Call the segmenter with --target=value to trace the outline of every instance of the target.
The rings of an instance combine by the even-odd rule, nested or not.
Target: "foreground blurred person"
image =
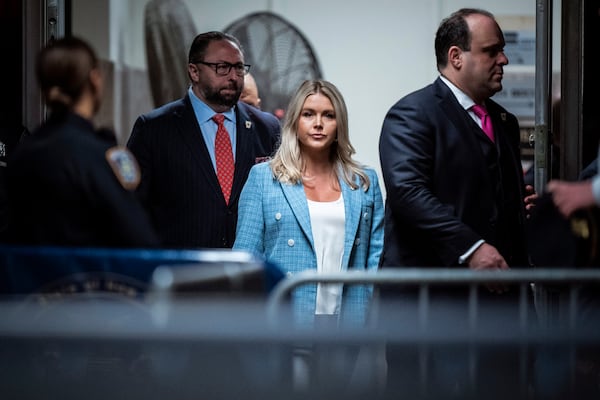
[[[55,40],[40,52],[37,62],[37,75],[44,99],[50,111],[50,116],[36,131],[19,145],[8,163],[7,190],[10,208],[9,239],[13,244],[122,247],[142,247],[158,245],[158,240],[143,209],[136,199],[134,191],[139,183],[140,176],[136,160],[125,148],[116,146],[115,136],[105,131],[96,131],[91,121],[101,105],[103,83],[95,53],[87,42],[72,37]]]

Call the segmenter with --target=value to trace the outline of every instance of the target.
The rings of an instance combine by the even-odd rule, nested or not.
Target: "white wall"
[[[223,29],[234,21],[252,12],[271,11],[286,19],[298,28],[312,44],[321,65],[324,78],[336,84],[344,95],[349,110],[351,138],[357,152],[357,159],[379,170],[378,140],[383,119],[390,106],[402,96],[433,81],[437,75],[433,45],[435,32],[441,19],[462,6],[485,8],[495,14],[499,21],[521,16],[535,19],[536,0],[472,1],[448,0],[260,0],[225,0],[213,1],[185,0],[199,32]],[[101,47],[102,55],[120,63],[142,69],[146,67],[143,38],[143,16],[146,0],[107,0],[101,1],[79,0],[73,2],[73,32],[93,40],[98,36],[100,45],[107,43],[103,33],[97,31],[95,17],[88,14],[103,15],[97,9],[99,3],[111,9],[110,14],[115,20],[110,27],[109,48]]]

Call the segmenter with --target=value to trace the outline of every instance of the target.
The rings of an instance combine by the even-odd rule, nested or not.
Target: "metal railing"
[[[580,316],[579,290],[584,287],[600,287],[600,269],[530,269],[499,271],[474,271],[466,269],[439,269],[407,268],[381,270],[374,272],[352,271],[329,274],[306,271],[283,280],[275,287],[267,301],[267,319],[274,331],[289,321],[287,304],[294,289],[309,284],[373,285],[374,289],[382,287],[417,287],[411,292],[414,302],[382,304],[393,300],[376,299],[372,302],[369,322],[355,330],[337,329],[316,332],[312,337],[315,348],[313,377],[315,384],[323,384],[318,371],[349,368],[344,364],[334,364],[329,359],[353,352],[352,344],[369,349],[370,358],[362,371],[369,371],[373,376],[365,385],[380,393],[382,398],[413,397],[426,399],[455,398],[449,390],[456,388],[463,398],[486,398],[508,394],[510,398],[528,399],[549,398],[587,398],[600,393],[598,388],[590,390],[581,383],[588,379],[580,370],[599,360],[600,338],[600,318],[587,325],[589,315]],[[515,311],[508,308],[488,308],[490,298],[480,299],[480,287],[492,284],[518,287],[517,322],[498,314]],[[565,297],[566,319],[547,317],[545,321],[539,321],[539,316],[547,316],[555,311],[531,306],[532,292],[548,289],[559,291]],[[452,287],[466,287],[467,307],[462,308],[440,303],[435,296],[436,289]],[[508,357],[510,361],[496,364],[497,355]],[[413,314],[400,314],[402,308],[415,308]],[[593,315],[600,316],[600,306],[596,302]],[[489,377],[506,375],[504,383]],[[383,359],[387,359],[387,367],[378,367]],[[387,375],[388,375],[377,384],[377,376]],[[511,321],[504,325],[497,321]]]
[[[280,282],[273,290],[267,301],[267,315],[271,321],[276,321],[282,306],[290,294],[294,289],[303,285],[314,283],[339,283],[351,285],[357,284],[388,285],[419,285],[419,313],[421,322],[426,317],[428,292],[430,285],[468,285],[471,291],[470,300],[470,307],[476,307],[476,288],[481,285],[492,284],[519,284],[522,299],[529,285],[537,285],[538,289],[546,285],[564,285],[569,286],[569,324],[573,324],[577,315],[577,292],[574,285],[583,284],[600,284],[600,269],[577,269],[559,268],[545,269],[539,268],[498,271],[475,271],[467,269],[445,268],[399,268],[379,270],[375,272],[359,271],[351,271],[325,274],[314,271],[303,271]],[[525,301],[520,303],[520,316],[523,321],[527,317],[526,312]],[[548,310],[541,310],[542,314]]]

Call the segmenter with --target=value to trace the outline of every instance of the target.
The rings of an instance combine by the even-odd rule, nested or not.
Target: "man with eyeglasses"
[[[279,141],[280,125],[276,117],[249,106],[239,100],[250,65],[245,64],[241,45],[235,37],[225,33],[212,31],[200,34],[194,39],[189,52],[188,73],[191,83],[185,96],[137,118],[127,145],[141,164],[142,178],[138,192],[166,248],[230,248],[234,243],[237,220],[238,199],[251,167],[256,163],[266,161],[274,152]]]

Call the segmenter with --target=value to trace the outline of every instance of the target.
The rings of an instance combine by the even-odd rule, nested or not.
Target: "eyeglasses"
[[[212,63],[199,61],[195,64],[201,64],[209,66],[213,68],[216,74],[221,76],[225,76],[229,74],[233,67],[236,75],[241,76],[247,75],[250,69],[251,65],[243,64],[241,63],[233,64],[225,62],[219,63]]]

